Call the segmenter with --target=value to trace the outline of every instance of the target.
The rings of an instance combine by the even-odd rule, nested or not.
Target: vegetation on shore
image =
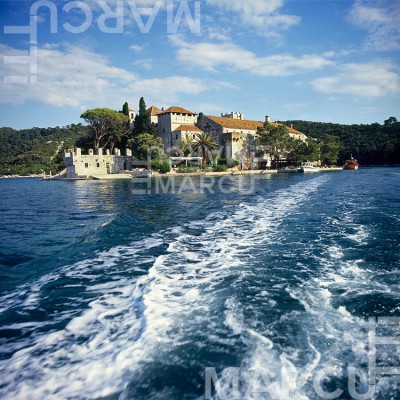
[[[304,132],[307,136],[315,138],[323,142],[333,140],[337,140],[339,145],[339,158],[338,162],[341,166],[351,155],[360,161],[361,165],[387,165],[400,164],[400,122],[394,117],[390,117],[381,124],[377,123],[369,124],[356,124],[348,125],[331,123],[313,122],[297,120],[283,122],[288,125],[293,124],[297,130]]]
[[[91,139],[88,127],[78,124],[74,124],[63,127],[47,128],[33,128],[29,129],[17,130],[8,127],[0,128],[0,175],[21,175],[40,174],[44,171],[53,173],[63,168],[63,160],[62,156],[64,150],[76,146],[88,149],[91,145]]]
[[[168,160],[163,151],[162,139],[157,136],[157,131],[146,112],[145,100],[140,98],[139,109],[133,128],[129,123],[129,105],[125,103],[121,111],[102,109],[87,110],[82,116],[91,125],[74,124],[63,127],[47,128],[35,128],[19,130],[6,127],[0,128],[0,175],[25,175],[47,173],[55,173],[63,168],[63,151],[75,147],[81,147],[84,152],[93,147],[131,147],[135,159],[146,159],[149,148],[160,149],[158,154],[154,154],[153,168],[165,172],[169,170]],[[400,164],[400,122],[393,116],[382,123],[345,125],[341,124],[301,121],[288,121],[282,122],[288,126],[292,125],[310,138],[306,143],[290,138],[286,126],[271,127],[267,125],[259,130],[258,145],[269,146],[273,159],[278,160],[282,154],[288,155],[288,160],[294,163],[307,160],[311,161],[319,159],[326,165],[341,164],[352,155],[360,161],[361,165],[385,165]],[[186,157],[193,150],[203,156],[206,164],[215,149],[215,145],[209,137],[199,135],[197,144],[182,142],[179,146]],[[219,165],[227,164],[222,160],[218,160]]]

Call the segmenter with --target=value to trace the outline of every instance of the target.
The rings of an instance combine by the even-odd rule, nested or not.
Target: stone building
[[[64,163],[67,171],[65,176],[68,178],[87,178],[92,176],[121,173],[132,169],[132,151],[126,148],[125,155],[121,155],[121,151],[118,149],[114,149],[114,155],[111,155],[109,150],[106,150],[104,155],[103,150],[99,148],[96,155],[91,148],[88,155],[83,155],[80,148],[76,148],[76,149],[65,152],[64,157]]]
[[[164,110],[158,114],[158,136],[162,138],[165,150],[169,155],[173,154],[173,149],[178,143],[183,136],[192,135],[202,131],[196,126],[197,120],[197,114],[180,107],[174,107],[174,106]]]
[[[228,114],[220,114],[224,117],[208,116],[203,116],[198,123],[199,128],[205,132],[209,132],[222,150],[221,156],[226,159],[239,161],[244,168],[271,167],[271,159],[265,148],[256,147],[255,139],[257,134],[257,129],[263,126],[265,122],[270,123],[270,117],[266,116],[265,121],[246,120],[243,113],[232,112]],[[291,126],[289,129],[290,136],[304,141],[308,138],[304,134],[296,130]],[[279,123],[271,123],[275,126],[280,125]]]
[[[181,125],[178,127],[172,132],[173,138],[172,143],[173,141],[174,145],[178,144],[180,140],[186,141],[187,142],[191,142],[195,140],[198,134],[204,133],[201,129],[194,125]]]
[[[135,123],[134,122],[136,113],[135,112],[133,109],[129,109],[129,119],[131,124]]]
[[[162,114],[162,110],[161,110],[157,107],[153,105],[149,109],[148,108],[146,112],[150,117],[151,123],[154,123],[156,126],[158,123],[158,116],[161,112]]]
[[[255,137],[257,132],[257,128],[264,126],[262,121],[245,120],[242,113],[232,113],[230,114],[221,114],[224,115],[232,115],[229,117],[203,116],[199,121],[198,126],[204,131],[209,133],[218,144],[222,152],[221,157],[230,160],[236,160],[248,163],[255,161],[252,152],[254,152],[255,142]]]

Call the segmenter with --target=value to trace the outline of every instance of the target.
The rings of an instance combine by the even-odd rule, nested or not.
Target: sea
[[[213,177],[192,177],[146,181],[141,186],[135,181],[65,181],[30,179],[0,179],[0,398],[8,400],[86,399],[121,400],[280,399],[361,399],[400,400],[400,168],[362,168],[357,171],[344,171],[303,174],[272,174]]]

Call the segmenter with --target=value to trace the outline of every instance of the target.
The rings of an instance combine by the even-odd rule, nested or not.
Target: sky
[[[17,129],[60,126],[82,122],[80,116],[85,109],[104,107],[120,110],[125,101],[136,111],[140,97],[144,97],[147,106],[155,105],[159,107],[181,106],[193,112],[214,116],[233,111],[244,112],[246,119],[262,120],[269,114],[272,120],[303,120],[352,124],[382,122],[392,116],[400,119],[400,0],[205,0],[195,1],[159,0],[13,1],[0,1],[0,125]]]

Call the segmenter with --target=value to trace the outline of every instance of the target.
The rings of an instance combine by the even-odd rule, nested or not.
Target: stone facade
[[[196,140],[197,135],[203,133],[201,129],[194,125],[180,125],[179,127],[175,129],[172,133],[172,139],[171,141],[172,147],[176,146],[180,143],[178,142],[182,140],[186,142],[192,142]]]
[[[244,113],[238,112],[233,112],[229,113],[221,113],[221,117],[226,118],[237,119],[242,120],[246,119],[244,117]]]
[[[235,118],[232,116],[228,118],[224,117],[204,116],[199,121],[199,127],[204,131],[209,133],[218,144],[222,152],[221,157],[230,160],[242,161],[244,165],[252,164],[256,161],[254,160],[255,142],[255,137],[257,132],[257,128],[263,126],[263,122],[259,121],[254,121]]]
[[[136,115],[134,110],[133,109],[129,109],[129,119],[131,124],[133,124],[135,119],[135,117]]]
[[[173,152],[173,148],[178,142],[180,140],[179,135],[179,130],[182,125],[185,126],[191,125],[194,128],[197,128],[194,126],[197,122],[197,115],[194,113],[185,109],[178,107],[171,107],[166,110],[161,112],[158,116],[158,136],[162,138],[164,146],[166,152],[171,155]]]
[[[158,116],[161,112],[162,114],[162,110],[153,105],[146,111],[150,118],[151,123],[155,124],[156,126],[158,123]]]
[[[265,122],[270,123],[270,117],[267,115],[264,122],[260,121],[245,120],[243,113],[232,112],[227,114],[221,114],[221,117],[209,116],[203,116],[198,123],[199,128],[206,132],[210,133],[213,138],[219,145],[222,158],[239,161],[244,168],[267,168],[271,166],[271,160],[269,155],[267,149],[256,145],[255,141],[257,134],[257,129],[263,126]],[[307,141],[307,136],[292,127],[288,127],[290,136],[298,140]],[[279,125],[279,123],[271,123],[275,126]]]
[[[130,149],[126,149],[125,155],[121,155],[121,151],[115,148],[114,155],[111,155],[109,150],[106,150],[104,155],[103,153],[103,149],[99,149],[95,155],[93,150],[89,150],[89,155],[83,155],[80,148],[75,149],[64,153],[64,162],[67,172],[67,178],[73,179],[74,178],[87,178],[94,175],[116,174],[132,170],[132,153]]]

